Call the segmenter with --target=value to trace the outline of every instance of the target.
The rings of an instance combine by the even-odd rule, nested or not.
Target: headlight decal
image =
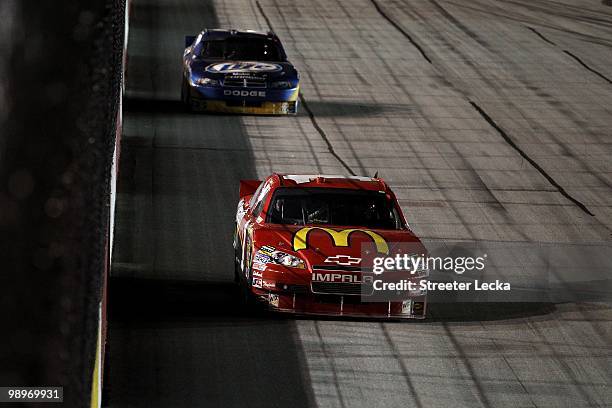
[[[305,269],[305,264],[303,260],[296,256],[277,250],[273,247],[267,245],[262,247],[256,252],[255,259],[259,262],[271,264],[276,264],[294,268],[298,268]]]
[[[284,80],[282,81],[275,81],[270,83],[270,88],[275,89],[288,89],[292,87],[292,85],[290,81]]]
[[[220,84],[219,81],[214,79],[205,77],[201,78],[196,78],[193,80],[193,84],[199,86],[217,87],[221,85]]]

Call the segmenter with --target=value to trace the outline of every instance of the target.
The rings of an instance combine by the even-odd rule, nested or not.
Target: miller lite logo
[[[225,74],[230,73],[244,73],[246,72],[251,73],[274,72],[282,71],[282,66],[278,64],[258,62],[226,62],[222,63],[219,63],[208,65],[205,70],[212,73],[221,73]]]

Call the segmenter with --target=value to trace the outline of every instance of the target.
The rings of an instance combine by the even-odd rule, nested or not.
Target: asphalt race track
[[[412,227],[421,237],[523,242],[591,242],[612,240],[612,9],[598,0],[403,0],[299,1],[277,0],[134,0],[130,22],[127,83],[114,259],[110,289],[109,363],[105,381],[107,404],[112,407],[462,407],[600,407],[612,405],[612,302],[435,305],[424,323],[292,318],[247,314],[238,307],[233,277],[231,240],[239,179],[264,177],[272,172],[382,175],[397,194]],[[192,114],[184,112],[179,102],[183,37],[207,27],[268,29],[273,27],[301,74],[302,101],[298,117],[266,117]]]

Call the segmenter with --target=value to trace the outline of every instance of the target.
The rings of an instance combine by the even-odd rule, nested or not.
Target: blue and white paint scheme
[[[205,30],[196,36],[186,36],[185,41],[185,49],[183,55],[183,75],[181,99],[190,109],[223,112],[273,114],[296,114],[299,94],[299,76],[297,70],[289,61],[279,39],[275,34],[252,31],[222,30]]]

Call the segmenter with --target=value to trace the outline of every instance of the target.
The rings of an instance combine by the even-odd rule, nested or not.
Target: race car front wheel
[[[239,250],[236,248],[234,248],[234,283],[239,284],[240,284],[241,280],[240,261],[239,254]]]
[[[241,300],[241,304],[247,313],[252,313],[256,311],[258,305],[250,289],[250,287],[246,284],[241,284],[240,286],[241,294],[240,292]]]
[[[240,270],[240,264],[236,265],[237,278],[238,278],[241,295],[241,302],[243,306],[248,313],[255,312],[257,309],[258,304],[251,290],[253,279],[252,273],[253,247],[250,237],[247,236],[245,247],[246,250],[244,256],[243,264],[245,269],[243,274]]]
[[[181,100],[184,105],[186,110],[191,111],[191,102],[189,85],[186,79],[184,77],[182,81],[181,92]]]

